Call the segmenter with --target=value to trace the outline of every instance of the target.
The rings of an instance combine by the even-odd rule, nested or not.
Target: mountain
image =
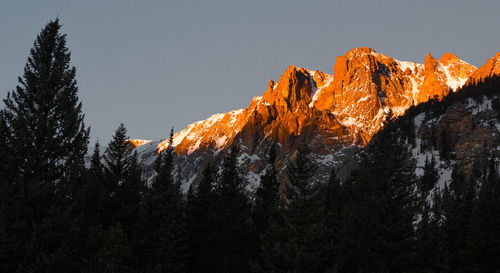
[[[219,160],[228,147],[237,139],[241,145],[240,165],[246,170],[250,190],[258,184],[260,174],[263,168],[267,152],[272,143],[279,143],[279,150],[277,167],[282,170],[287,158],[293,155],[299,142],[306,142],[311,148],[319,167],[316,178],[321,178],[328,175],[330,167],[343,165],[355,154],[370,142],[371,138],[382,128],[384,121],[400,116],[409,108],[434,98],[440,100],[467,83],[479,80],[490,75],[499,74],[500,53],[489,60],[484,66],[477,68],[461,60],[452,53],[446,53],[438,60],[427,53],[424,64],[400,61],[366,47],[352,49],[343,56],[337,57],[332,75],[295,66],[288,67],[277,82],[270,80],[267,89],[262,96],[254,97],[247,108],[214,115],[205,120],[195,122],[173,136],[177,163],[181,166],[186,181],[183,186],[185,190],[195,181],[201,169],[208,158]],[[140,158],[148,176],[153,176],[152,166],[156,153],[166,148],[168,141],[147,141],[135,139],[130,143],[137,148]]]

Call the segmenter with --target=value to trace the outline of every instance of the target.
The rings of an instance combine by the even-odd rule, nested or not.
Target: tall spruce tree
[[[427,158],[426,159],[424,167],[424,173],[421,179],[421,189],[423,193],[423,194],[427,194],[436,184],[439,178],[439,175],[436,168],[436,162],[434,156],[431,156],[431,159]]]
[[[105,174],[108,180],[109,187],[113,194],[116,194],[118,188],[124,181],[128,174],[130,168],[133,164],[133,154],[131,149],[129,148],[127,130],[124,124],[122,122],[113,135],[112,139],[109,143],[104,155],[105,167],[104,165]]]
[[[21,262],[28,269],[40,258],[41,247],[28,242],[37,242],[50,248],[60,242],[59,238],[41,238],[37,236],[44,233],[37,229],[42,225],[49,229],[50,217],[57,214],[54,210],[60,210],[63,204],[67,204],[74,196],[73,184],[84,171],[84,157],[86,153],[90,129],[85,126],[82,105],[79,100],[75,68],[70,66],[70,53],[66,45],[66,35],[59,33],[61,25],[58,18],[48,23],[38,35],[28,57],[23,76],[18,78],[19,83],[15,90],[11,91],[4,100],[5,107],[0,114],[0,133],[4,141],[0,152],[0,156],[9,162],[1,170],[1,191],[10,196],[3,200],[0,225],[3,234],[0,244],[6,246],[10,249],[6,254],[0,252],[0,261],[7,255],[10,261],[8,271],[16,271]]]
[[[136,151],[132,151],[128,142],[127,130],[123,124],[120,124],[108,146],[104,155],[105,164],[104,171],[107,195],[110,200],[108,210],[112,212],[111,220],[114,224],[119,222],[128,237],[128,241],[131,241],[131,237],[137,225],[137,217],[140,213],[140,208],[141,198],[144,192],[144,182],[142,179],[142,171],[139,165]]]
[[[66,35],[59,33],[61,26],[58,18],[48,23],[37,37],[32,48],[24,69],[24,75],[18,79],[19,83],[15,91],[9,92],[7,97],[4,101],[6,107],[3,112],[8,131],[10,147],[17,158],[17,174],[29,183],[36,183],[53,189],[56,183],[63,181],[73,175],[78,175],[84,168],[84,157],[87,151],[89,128],[85,127],[81,101],[79,101],[75,67],[70,67],[70,53],[66,45]]]

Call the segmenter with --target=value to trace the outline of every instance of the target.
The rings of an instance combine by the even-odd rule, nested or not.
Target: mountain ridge
[[[293,153],[298,141],[307,141],[312,147],[314,153],[321,157],[318,161],[339,164],[355,150],[362,149],[383,126],[384,121],[401,115],[410,107],[434,98],[440,100],[469,81],[476,81],[488,75],[499,73],[500,53],[490,59],[484,66],[477,68],[460,59],[452,53],[446,53],[438,60],[428,53],[423,64],[398,60],[367,47],[352,49],[342,56],[338,56],[331,75],[317,70],[311,70],[291,65],[283,73],[277,83],[270,79],[266,90],[262,95],[253,98],[248,107],[210,116],[209,118],[191,124],[174,135],[174,147],[180,161],[189,166],[185,175],[191,183],[200,169],[195,162],[201,163],[207,156],[217,157],[220,152],[226,150],[237,138],[243,147],[241,156],[252,159],[242,160],[242,164],[246,165],[253,180],[257,180],[262,168],[268,145],[276,142],[280,144],[281,161]],[[154,152],[160,152],[167,147],[168,140],[156,141],[132,140],[131,144],[137,148],[144,164],[149,166]]]

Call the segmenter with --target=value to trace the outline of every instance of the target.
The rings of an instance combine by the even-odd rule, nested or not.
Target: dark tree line
[[[436,190],[438,175],[433,157],[426,161],[423,177],[417,179],[406,136],[412,139],[412,115],[443,106],[433,101],[411,110],[408,116],[388,124],[374,138],[361,157],[360,167],[345,180],[338,180],[333,168],[328,181],[312,182],[316,169],[309,147],[304,143],[298,144],[296,151],[287,161],[284,181],[276,168],[278,145],[270,145],[268,159],[259,187],[253,195],[246,191],[245,175],[238,166],[239,148],[237,140],[224,156],[220,166],[211,161],[205,163],[199,183],[190,187],[186,196],[181,190],[182,180],[174,161],[173,130],[167,148],[156,157],[154,180],[145,182],[136,152],[127,144],[127,130],[121,123],[104,151],[96,144],[87,167],[85,163],[90,129],[85,126],[75,78],[75,68],[70,66],[70,56],[64,35],[59,34],[61,24],[57,19],[48,23],[36,39],[18,87],[4,100],[5,108],[0,111],[0,204],[0,272],[347,272],[497,272],[500,268],[500,182],[497,167],[499,159],[492,157],[487,168],[476,167],[478,175],[468,176],[458,169],[454,170],[451,183],[440,190]],[[453,95],[443,103],[498,92],[499,81],[498,76],[463,88],[460,95]]]

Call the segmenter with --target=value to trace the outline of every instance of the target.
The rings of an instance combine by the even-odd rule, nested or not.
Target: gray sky
[[[80,97],[83,102],[87,125],[91,126],[92,143],[97,139],[106,144],[120,122],[125,123],[132,138],[158,139],[167,137],[172,125],[177,131],[185,128],[189,123],[206,118],[210,115],[248,106],[252,97],[263,93],[270,78],[276,79],[291,64],[332,73],[335,58],[354,47],[369,46],[380,52],[401,60],[423,62],[427,52],[438,58],[447,51],[476,66],[482,65],[500,49],[500,0],[410,1],[271,1],[185,1],[46,1],[0,0],[0,97],[5,98],[8,91],[14,89],[36,35],[51,18],[60,17],[72,56],[72,63],[77,69]]]

